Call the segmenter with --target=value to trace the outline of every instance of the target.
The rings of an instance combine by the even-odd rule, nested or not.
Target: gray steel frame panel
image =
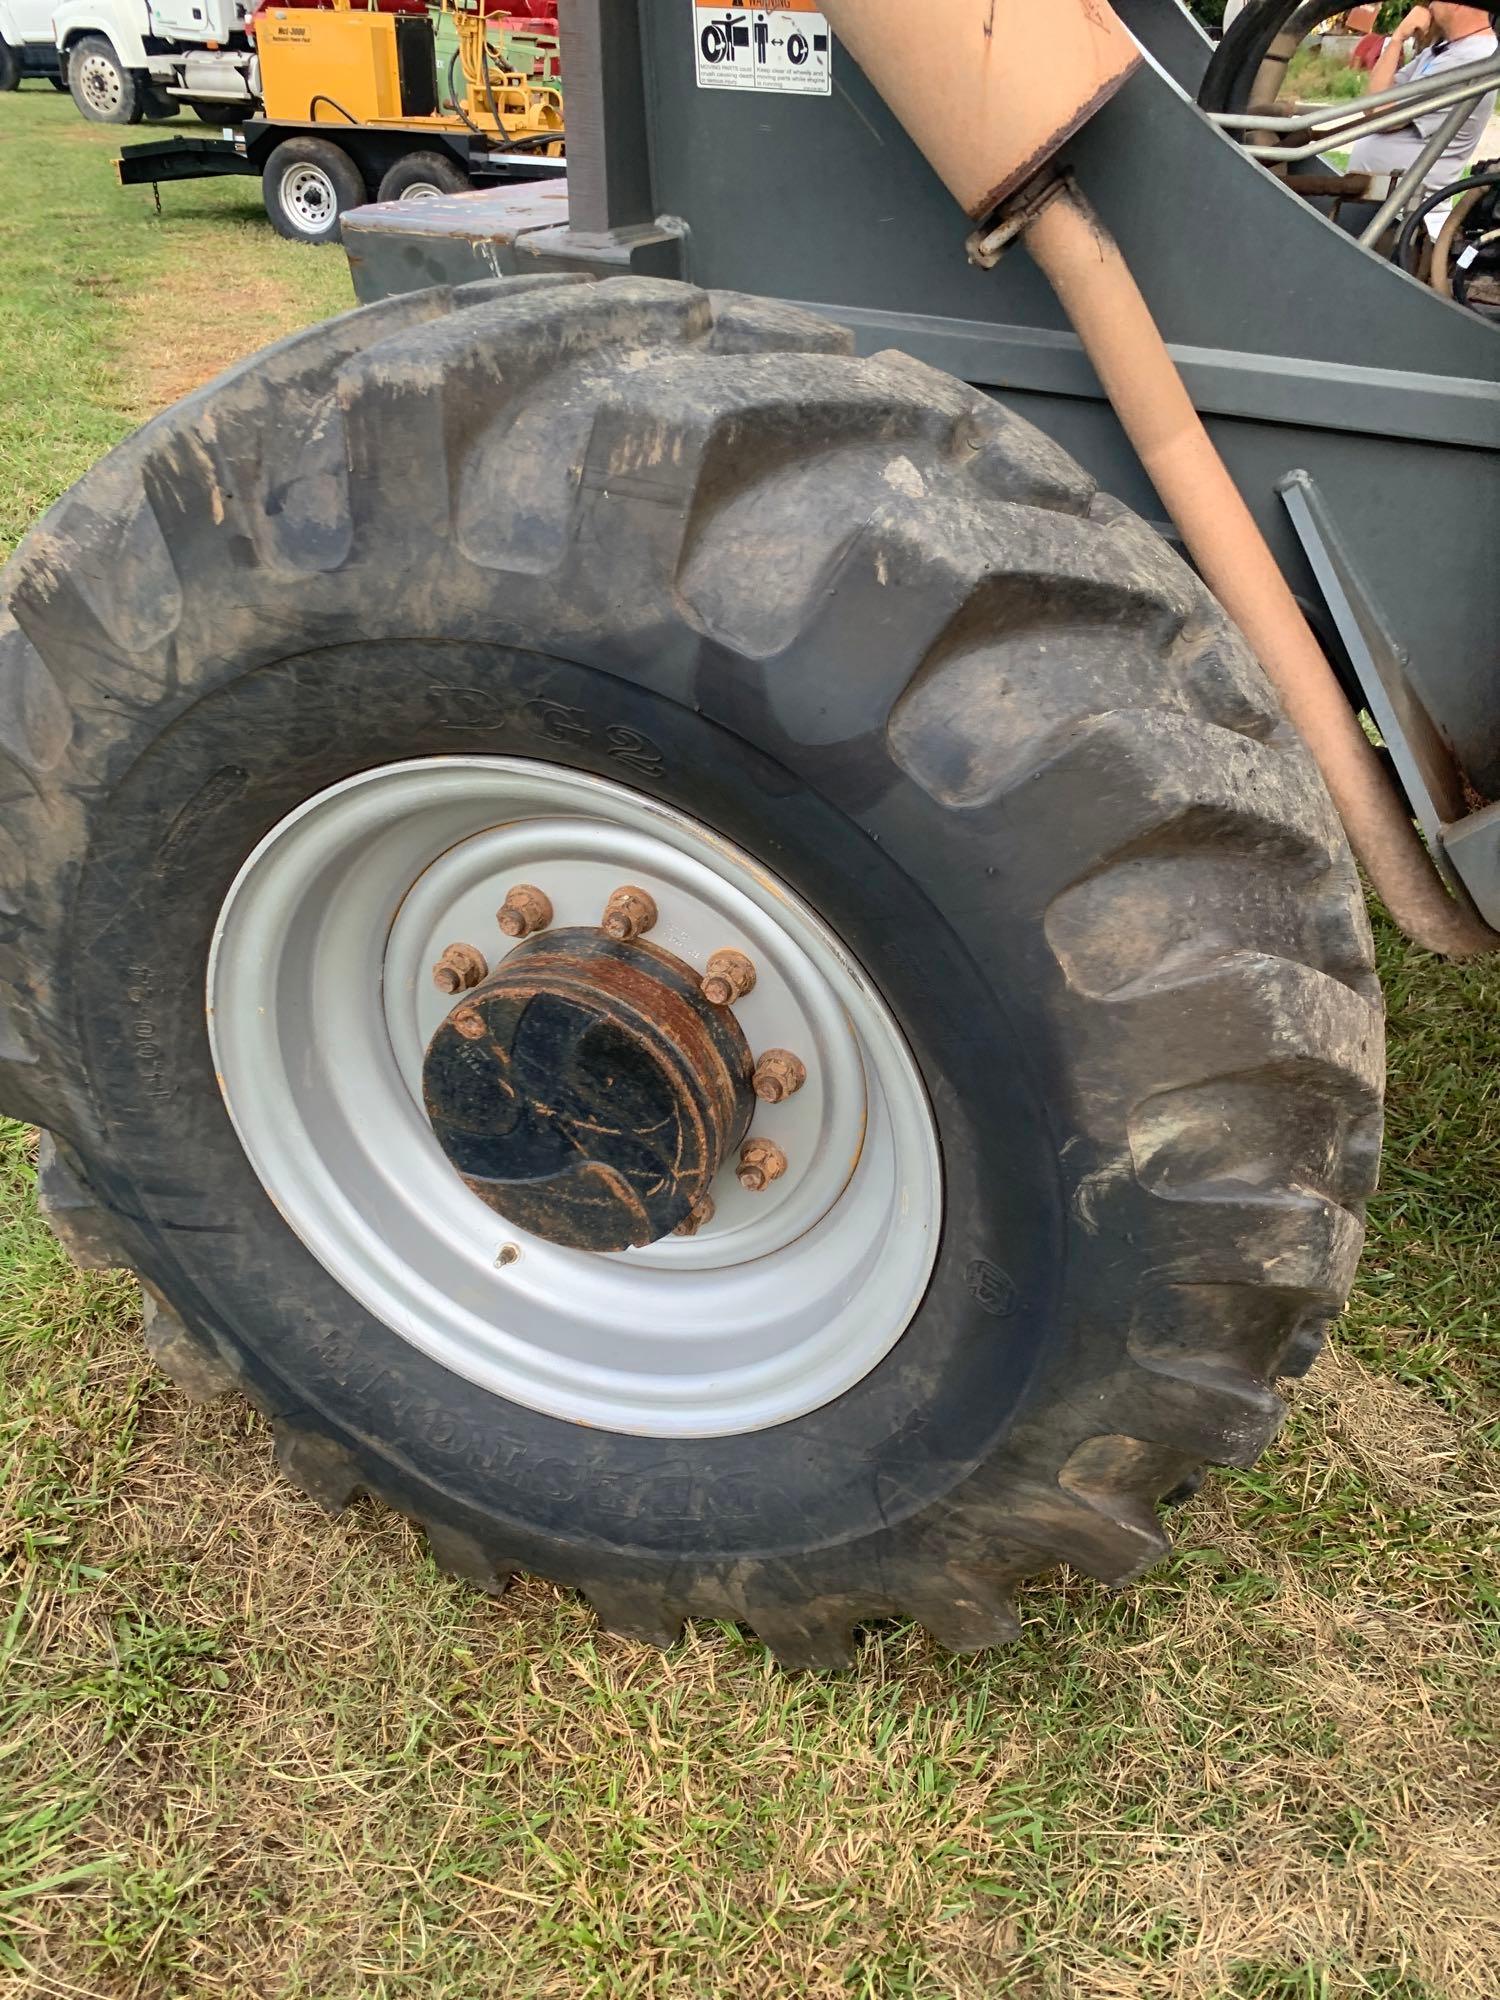
[[[1500,714],[1492,662],[1500,615],[1500,567],[1475,556],[1500,540],[1500,333],[1365,251],[1207,124],[1177,80],[1195,81],[1196,33],[1174,0],[1117,0],[1149,61],[1069,148],[1068,162],[1122,244],[1225,457],[1299,594],[1316,598],[1318,586],[1276,493],[1279,480],[1296,467],[1310,471],[1362,573],[1382,579],[1382,608],[1421,696],[1482,792],[1500,796]],[[694,76],[688,0],[651,0],[640,13],[653,207],[685,222],[682,275],[695,282],[799,299],[851,324],[863,350],[899,345],[997,393],[1075,452],[1106,485],[1156,519],[1163,513],[1047,286],[1024,253],[1012,252],[992,274],[965,264],[962,216],[851,60],[836,49],[831,99],[698,89]]]

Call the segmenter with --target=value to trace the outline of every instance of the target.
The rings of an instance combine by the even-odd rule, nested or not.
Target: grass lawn
[[[262,1422],[236,1402],[189,1408],[145,1364],[131,1282],[74,1272],[33,1214],[33,1134],[0,1124],[0,1993],[72,2000],[439,2000],[439,1996],[734,2000],[1079,2000],[1478,2000],[1500,1992],[1500,1594],[1495,1567],[1500,1476],[1500,1033],[1496,968],[1438,966],[1385,933],[1393,1071],[1388,1159],[1359,1290],[1336,1350],[1294,1391],[1290,1426],[1257,1471],[1225,1476],[1174,1516],[1177,1556],[1123,1595],[1057,1576],[1023,1594],[1023,1636],[1011,1651],[955,1661],[905,1626],[875,1632],[850,1676],[785,1678],[736,1631],[698,1628],[670,1657],[597,1632],[575,1600],[540,1582],[487,1601],[437,1573],[404,1523],[364,1508],[331,1525],[275,1474]],[[285,328],[348,302],[342,258],[275,239],[248,181],[167,188],[159,220],[146,193],[113,186],[112,134],[81,124],[65,100],[31,89],[0,101],[0,501],[9,538],[149,408]]]
[[[1329,55],[1311,43],[1303,43],[1289,64],[1281,95],[1293,101],[1308,103],[1335,102],[1354,99],[1364,94],[1368,87],[1368,71],[1353,68],[1345,59]]]

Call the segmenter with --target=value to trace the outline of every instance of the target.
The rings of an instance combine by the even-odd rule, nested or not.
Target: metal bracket
[[[995,269],[1007,247],[1025,231],[1053,198],[1063,191],[1067,179],[1049,165],[1043,172],[1024,185],[990,219],[988,226],[975,229],[966,240],[966,253],[970,263],[984,269]]]
[[[1500,805],[1469,814],[1463,775],[1408,677],[1408,657],[1393,638],[1375,599],[1344,545],[1321,491],[1310,474],[1298,468],[1280,479],[1276,485],[1350,658],[1364,699],[1393,763],[1397,778],[1440,872],[1463,901],[1472,902],[1486,922],[1500,928]]]

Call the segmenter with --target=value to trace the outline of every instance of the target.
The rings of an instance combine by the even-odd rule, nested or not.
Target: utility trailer
[[[269,1417],[281,1466],[331,1511],[369,1493],[422,1524],[437,1561],[489,1590],[528,1570],[580,1589],[611,1628],[667,1645],[692,1616],[745,1622],[790,1666],[839,1665],[863,1621],[911,1616],[959,1650],[1011,1637],[1017,1582],[1060,1561],[1121,1585],[1167,1548],[1159,1505],[1265,1447],[1351,1285],[1381,1141],[1382,1009],[1352,838],[1396,917],[1435,949],[1493,949],[1499,826],[1496,329],[1376,259],[1256,164],[1193,105],[1209,46],[1174,0],[929,0],[915,66],[904,0],[824,0],[824,10],[563,0],[568,180],[348,216],[359,310],[282,342],[148,425],[58,502],[0,578],[0,1105],[43,1126],[42,1205],[78,1256],[142,1274],[150,1351],[190,1394],[247,1393]]]
[[[124,147],[115,164],[120,185],[160,187],[178,181],[229,176],[258,178],[268,216],[281,235],[313,244],[337,242],[346,214],[369,201],[411,203],[461,191],[557,179],[565,173],[562,161],[497,147],[489,139],[460,130],[435,132],[430,123],[396,121],[377,127],[278,122],[256,117],[218,138],[174,136]]]
[[[220,140],[166,140],[123,148],[116,169],[124,186],[244,173],[259,176],[268,217],[282,236],[313,244],[336,242],[346,213],[370,199],[408,204],[479,187],[558,174],[562,141],[561,95],[557,88],[495,69],[490,44],[491,17],[458,7],[459,45],[449,66],[450,88],[462,59],[465,93],[441,107],[433,22],[423,0],[385,0],[365,9],[336,0],[331,7],[263,4],[253,17],[260,113]]]

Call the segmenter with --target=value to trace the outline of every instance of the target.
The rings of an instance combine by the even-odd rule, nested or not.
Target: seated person
[[[1487,9],[1478,6],[1451,4],[1451,0],[1431,0],[1431,4],[1412,7],[1388,40],[1370,72],[1369,94],[1475,64],[1496,53],[1498,42]],[[1399,174],[1415,160],[1448,111],[1421,112],[1406,125],[1359,139],[1350,152],[1348,173]],[[1460,179],[1476,151],[1496,106],[1496,90],[1492,87],[1473,109],[1433,165],[1416,200]],[[1402,66],[1400,61],[1408,38],[1435,30],[1438,38]],[[1433,236],[1439,233],[1446,217],[1441,205],[1426,218]]]

